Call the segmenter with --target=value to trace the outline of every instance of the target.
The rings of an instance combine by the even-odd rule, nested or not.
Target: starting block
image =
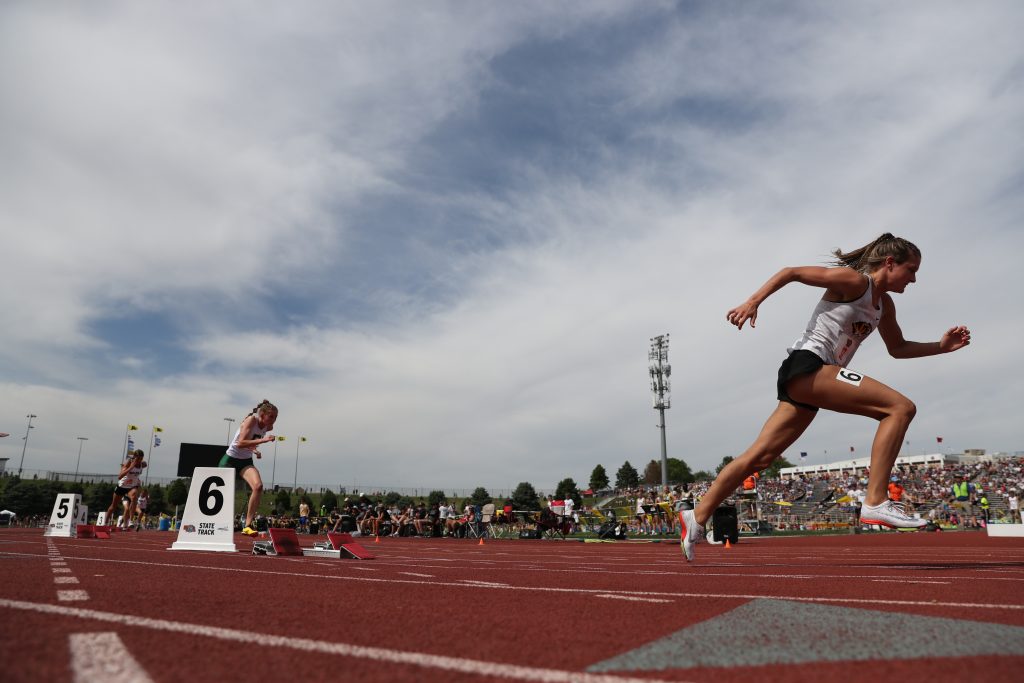
[[[301,556],[305,553],[299,544],[297,535],[294,529],[270,528],[268,531],[271,541],[254,541],[252,554],[256,555],[283,556]]]
[[[315,543],[312,549],[303,549],[304,556],[327,557],[339,559],[372,559],[376,557],[353,539],[351,534],[330,532],[328,536],[328,542]]]
[[[109,539],[111,536],[111,527],[106,526],[94,525],[94,532],[95,538],[102,539]]]
[[[271,541],[255,541],[251,552],[255,555],[324,557],[338,559],[374,559],[374,555],[368,551],[348,533],[328,533],[328,542],[314,543],[313,548],[302,548],[299,544],[298,537],[294,529],[286,529],[272,528],[268,530]]]
[[[94,525],[82,524],[77,524],[76,527],[77,534],[77,538],[96,538],[95,529]]]
[[[350,533],[328,532],[328,538],[330,543],[334,550],[340,551],[347,554],[352,559],[375,559],[375,556],[353,538]]]

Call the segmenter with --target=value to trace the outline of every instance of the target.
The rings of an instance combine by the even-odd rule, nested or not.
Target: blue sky
[[[1014,2],[787,3],[292,3],[255,12],[250,4],[21,3],[0,7],[0,87],[18,96],[0,99],[0,301],[5,318],[0,380],[0,456],[19,461],[27,413],[37,414],[25,466],[41,470],[73,468],[80,436],[88,436],[82,470],[114,470],[127,422],[166,429],[152,474],[171,476],[179,442],[222,442],[226,417],[239,418],[264,397],[281,406],[277,432],[290,438],[284,470],[295,462],[291,442],[304,435],[299,481],[357,486],[510,488],[525,480],[544,488],[569,475],[582,484],[598,462],[613,472],[627,459],[638,467],[660,454],[646,376],[648,338],[670,332],[676,396],[667,418],[669,454],[705,470],[744,450],[774,406],[774,375],[785,349],[799,334],[818,293],[792,286],[762,305],[757,330],[735,331],[724,316],[781,266],[822,263],[831,249],[857,247],[886,230],[909,237],[925,252],[919,282],[896,301],[906,337],[929,342],[951,325],[970,324],[976,343],[954,356],[895,362],[876,338],[860,350],[854,366],[908,394],[918,405],[909,451],[933,451],[939,434],[951,449],[1024,450],[1018,418],[1024,382],[1013,369],[1022,332],[1020,278],[1024,56],[1018,33],[1024,13]],[[861,418],[823,414],[786,457],[807,451],[813,463],[868,452],[874,425]]]

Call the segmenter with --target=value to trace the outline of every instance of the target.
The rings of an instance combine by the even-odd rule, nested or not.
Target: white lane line
[[[484,581],[464,579],[459,582],[468,586],[473,586],[503,588],[509,587],[509,584],[505,583]]]
[[[78,584],[79,580],[73,576],[54,576],[54,584]]]
[[[399,572],[400,574],[424,578],[434,578],[434,575],[421,573],[411,572]]]
[[[594,597],[600,598],[611,599],[640,602],[655,603],[670,603],[674,601],[673,600],[652,598],[636,597],[623,595],[605,594],[598,594]]]
[[[59,601],[82,601],[89,600],[89,594],[84,590],[57,590],[57,596]]]
[[[460,582],[336,575],[315,574],[295,571],[279,571],[205,565],[177,564],[160,564],[177,569],[187,569],[297,578],[303,578],[387,584],[407,584],[437,587],[483,588],[490,587],[499,590],[545,593],[588,594],[624,594],[671,598],[724,599],[750,600],[757,599],[772,599],[811,603],[834,604],[895,605],[921,607],[947,607],[1004,610],[1024,610],[1024,604],[955,602],[936,602],[921,600],[898,600],[859,598],[789,596],[776,593],[760,594],[652,591],[574,588],[527,586],[475,586]],[[122,564],[153,566],[153,562],[80,557],[75,560]],[[365,571],[374,571],[373,569],[352,566]],[[702,573],[694,573],[697,578],[706,576]],[[10,555],[0,551],[0,556]]]
[[[65,568],[58,567],[54,567],[50,570],[55,574],[67,573],[71,573],[71,569],[64,567]]]
[[[497,677],[549,683],[663,683],[651,678],[639,678],[513,665],[463,658],[290,637],[160,619],[154,619],[66,606],[0,599],[0,607],[66,617],[73,617],[129,626],[237,642],[252,646],[287,648],[300,651],[350,657],[388,663],[459,672],[489,677]],[[105,658],[110,654],[105,651],[99,650]]]
[[[132,656],[116,633],[79,633],[69,635],[69,646],[74,683],[151,683],[151,679],[139,663]]]
[[[884,579],[872,579],[873,582],[905,583],[916,584],[950,585],[953,582],[947,581],[937,581],[915,580]]]

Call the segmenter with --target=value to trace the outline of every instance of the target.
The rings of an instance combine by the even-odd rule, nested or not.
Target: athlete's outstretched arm
[[[892,357],[901,359],[923,357],[955,351],[970,344],[971,331],[965,326],[957,326],[949,328],[937,342],[919,342],[909,341],[905,339],[896,318],[894,304],[890,295],[886,294],[883,298],[883,310],[878,329],[885,343],[889,353]]]
[[[846,267],[801,266],[783,268],[774,275],[745,302],[727,313],[727,320],[741,329],[748,319],[752,328],[756,327],[757,311],[759,305],[772,294],[791,282],[797,282],[826,289],[826,296],[830,293],[836,298],[842,300],[854,298],[862,293],[865,287],[865,277],[856,270]]]

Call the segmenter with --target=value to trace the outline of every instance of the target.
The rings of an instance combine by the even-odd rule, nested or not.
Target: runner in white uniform
[[[234,467],[239,475],[251,488],[243,530],[244,535],[254,536],[258,533],[253,526],[253,522],[263,490],[263,483],[259,472],[253,463],[253,457],[261,459],[261,454],[257,448],[260,444],[273,442],[276,438],[268,432],[274,427],[278,414],[278,408],[265,399],[243,420],[230,445],[220,462],[220,467]]]
[[[705,524],[717,508],[747,476],[766,468],[798,439],[813,420],[819,408],[870,417],[879,421],[872,447],[870,474],[861,514],[862,522],[897,528],[919,528],[927,522],[910,517],[888,500],[886,486],[905,434],[916,412],[915,404],[900,393],[871,378],[845,368],[862,341],[877,327],[891,357],[912,358],[951,352],[970,344],[970,331],[962,325],[949,328],[937,342],[923,343],[905,340],[896,319],[891,292],[901,293],[914,281],[921,264],[921,251],[907,240],[885,233],[869,244],[846,254],[836,249],[834,267],[807,266],[781,269],[744,303],[727,313],[727,320],[741,329],[748,320],[754,328],[759,305],[782,286],[795,282],[826,289],[803,336],[794,344],[780,369],[777,387],[779,404],[750,448],[725,466],[695,509],[680,512],[682,550],[688,561],[693,559],[693,546],[703,537]]]
[[[142,469],[146,467],[144,460],[144,452],[139,449],[132,452],[130,458],[124,462],[119,473],[117,485],[114,492],[111,504],[106,515],[107,524],[113,526],[116,521],[113,516],[114,510],[120,506],[123,497],[127,497],[128,504],[122,519],[122,528],[127,530],[131,519],[134,513],[136,500],[142,483],[141,476]]]

